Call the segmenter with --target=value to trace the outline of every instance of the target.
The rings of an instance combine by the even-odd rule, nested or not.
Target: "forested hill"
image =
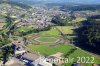
[[[39,3],[63,3],[68,4],[68,3],[81,4],[100,4],[100,0],[11,0],[9,1],[21,2],[26,4]]]
[[[63,5],[61,8],[61,10],[65,11],[69,10],[74,11],[78,11],[91,10],[100,10],[100,4],[77,4],[75,5]]]

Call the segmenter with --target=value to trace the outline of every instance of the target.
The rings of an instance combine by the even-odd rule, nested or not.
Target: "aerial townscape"
[[[0,0],[0,66],[100,66],[100,1],[98,0]]]

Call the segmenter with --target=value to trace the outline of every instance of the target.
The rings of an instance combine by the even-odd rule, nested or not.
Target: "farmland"
[[[73,30],[76,28],[73,26],[57,26],[57,27],[62,33],[67,34],[73,34]]]

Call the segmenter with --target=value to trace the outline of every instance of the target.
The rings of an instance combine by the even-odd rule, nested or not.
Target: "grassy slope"
[[[17,30],[21,31],[25,31],[32,30],[32,28],[30,27],[22,27],[24,26],[17,28]]]
[[[53,46],[55,47],[51,46],[53,47],[48,46],[44,45],[46,46],[42,45],[28,45],[28,47],[32,49],[34,51],[39,52],[44,55],[48,55],[46,56],[54,54],[58,52],[61,52],[65,54],[69,52],[71,49],[76,48],[74,46],[68,45],[63,45]],[[76,62],[77,61],[77,57],[94,57],[95,59],[94,58],[94,63],[98,63],[97,64],[99,63],[100,65],[100,58],[93,55],[87,52],[80,49],[77,49],[75,52],[68,56],[68,58],[75,58],[76,61],[73,62]],[[70,66],[74,63],[68,63],[64,64],[64,66],[68,65],[66,66]],[[91,66],[90,62],[89,64],[84,64],[84,66]]]
[[[72,20],[72,22],[80,22],[86,20],[86,18],[84,18],[78,17],[80,18],[76,18],[75,20]]]
[[[59,31],[54,28],[52,28],[48,31],[43,31],[39,33],[43,36],[46,35],[55,35],[56,36],[60,34],[61,33],[57,32]]]
[[[75,27],[71,26],[57,26],[58,29],[65,34],[72,34],[73,33],[73,29],[75,29]]]
[[[58,52],[66,53],[67,52],[71,49],[74,48],[74,47],[66,45],[60,45],[53,47],[52,47],[45,45],[28,45],[28,47],[32,48],[33,51],[35,51],[39,52],[44,55],[50,55],[54,54]]]

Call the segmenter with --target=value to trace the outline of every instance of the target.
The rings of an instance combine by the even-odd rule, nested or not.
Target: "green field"
[[[56,30],[53,26],[50,30],[46,31],[43,31],[39,33],[43,36],[46,35],[51,35],[56,36],[60,34],[58,30]]]
[[[23,27],[18,27],[17,30],[22,31],[26,31],[34,29],[30,27],[25,27],[21,26]]]
[[[41,42],[54,42],[58,40],[58,38],[52,37],[48,37],[42,36],[44,37],[39,37],[37,40]]]
[[[65,45],[59,45],[52,47],[54,46],[50,47],[52,46],[42,45],[28,45],[28,47],[32,49],[34,51],[40,52],[41,54],[49,56],[50,55],[54,54],[58,52],[66,53],[67,52],[71,49],[75,47],[71,46]]]
[[[75,27],[73,26],[57,26],[58,29],[65,34],[73,34],[73,29],[75,29]]]
[[[64,54],[65,55],[72,49],[76,48],[75,47],[70,45],[60,45],[54,46],[50,47],[52,46],[40,45],[29,45],[27,46],[33,50],[33,51],[40,52],[40,54],[47,56],[54,54],[58,52],[60,52]],[[94,57],[94,61],[93,62],[98,64],[99,63],[100,65],[100,58],[89,53],[80,49],[75,50],[72,54],[71,53],[68,57],[67,55],[67,58],[75,58],[74,62],[72,63],[67,63],[62,66],[67,66],[65,65],[70,66],[79,59],[76,58],[78,57]],[[85,62],[84,66],[91,66],[91,63],[86,64]],[[64,57],[65,57],[65,56],[64,55]]]
[[[86,18],[84,18],[78,17],[80,18],[76,18],[75,20],[72,20],[72,22],[80,22],[86,20]]]

